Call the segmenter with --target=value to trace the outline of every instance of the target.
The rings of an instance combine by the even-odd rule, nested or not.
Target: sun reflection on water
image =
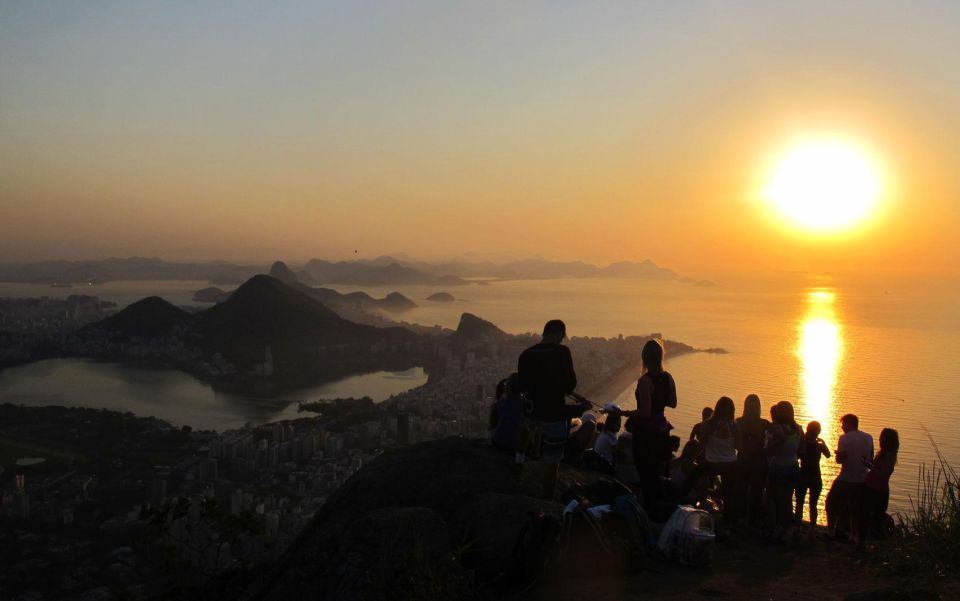
[[[835,448],[838,407],[836,400],[840,370],[844,356],[844,341],[843,328],[835,310],[836,293],[832,290],[816,289],[808,292],[806,296],[806,311],[799,324],[798,340],[795,351],[800,365],[801,402],[798,408],[798,420],[818,420],[822,427],[822,435],[830,449]],[[822,464],[825,485],[829,486],[836,466],[830,461]],[[825,499],[821,495],[819,521],[824,523],[825,515],[822,505]]]
[[[820,421],[825,435],[833,431],[835,408],[834,402],[837,386],[839,368],[843,358],[844,350],[842,326],[837,318],[834,305],[836,296],[835,291],[819,289],[807,293],[807,311],[800,325],[799,338],[796,351],[800,363],[803,398],[802,412],[806,417]]]

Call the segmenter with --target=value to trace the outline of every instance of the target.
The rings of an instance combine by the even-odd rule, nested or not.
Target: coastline
[[[614,402],[618,397],[631,383],[635,383],[642,374],[642,366],[639,360],[631,361],[621,366],[602,381],[589,388],[583,395],[598,405]],[[669,357],[673,358],[694,353],[726,353],[724,349],[697,349],[685,345],[673,350]]]

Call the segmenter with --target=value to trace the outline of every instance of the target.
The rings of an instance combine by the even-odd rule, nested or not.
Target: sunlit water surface
[[[918,467],[935,459],[934,441],[947,461],[960,466],[960,402],[960,285],[954,281],[908,281],[850,282],[837,278],[765,277],[761,280],[720,281],[716,287],[698,287],[678,282],[589,279],[502,282],[440,289],[432,286],[371,287],[362,289],[379,297],[396,290],[421,305],[400,317],[410,322],[455,327],[462,312],[474,313],[513,333],[538,331],[548,318],[563,318],[572,336],[611,336],[657,332],[698,347],[725,347],[729,354],[694,354],[667,360],[679,388],[680,406],[669,415],[679,435],[686,437],[704,405],[713,405],[722,394],[735,398],[740,413],[743,398],[751,392],[761,396],[765,412],[776,401],[787,400],[795,404],[797,420],[804,426],[810,419],[821,421],[825,442],[834,450],[839,434],[839,416],[849,412],[859,415],[862,429],[876,437],[883,426],[899,429],[901,440],[900,462],[891,481],[893,507],[908,509],[908,495],[915,494]],[[151,382],[150,370],[119,378],[124,395],[110,395],[114,385],[89,390],[86,383],[59,390],[50,400],[66,405],[71,397],[87,399],[83,402],[163,417],[159,407],[173,403],[178,413],[189,411],[191,423],[201,428],[224,422],[227,399],[185,375],[161,378],[163,386],[129,386],[130,378]],[[83,291],[124,305],[148,294],[160,294],[179,304],[188,303],[193,291],[207,285],[203,282],[117,282],[82,290],[0,284],[0,296],[64,295]],[[291,405],[246,398],[242,415],[231,415],[230,424],[292,416]],[[452,303],[434,303],[424,298],[443,289],[460,299]],[[827,488],[838,470],[833,460],[823,460],[823,476]],[[328,391],[288,396],[289,400],[317,396],[349,396],[348,391]],[[631,385],[618,397],[625,408],[633,405]],[[5,374],[0,374],[0,400],[12,390],[4,390]],[[68,363],[62,369],[83,371],[83,364]],[[85,377],[69,371],[56,379]],[[360,289],[352,286],[336,286],[342,293]],[[353,392],[367,394],[368,380]],[[391,378],[382,374],[369,377],[386,381]],[[404,387],[415,385],[415,381],[401,381]]]

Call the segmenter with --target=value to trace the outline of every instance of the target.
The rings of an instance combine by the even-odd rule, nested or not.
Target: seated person
[[[689,440],[684,446],[679,456],[674,458],[670,461],[669,472],[669,477],[672,489],[678,493],[688,491],[692,486],[693,482],[694,472],[697,466],[696,461],[697,456],[700,454],[701,448],[696,440]]]
[[[517,385],[518,380],[516,372],[512,374],[498,383],[496,390],[496,400],[491,409],[490,419],[491,441],[495,447],[508,451],[515,452],[517,448],[519,430],[522,417],[522,400]]]
[[[567,441],[564,454],[565,461],[576,464],[582,460],[584,452],[592,446],[597,430],[596,414],[590,412],[586,412],[579,418],[574,418],[571,422],[571,432]]]
[[[703,442],[701,438],[703,425],[713,416],[713,408],[709,407],[704,407],[701,412],[702,418],[701,422],[696,423],[692,428],[689,440],[701,443]]]
[[[615,462],[615,453],[619,433],[622,423],[622,419],[619,414],[609,414],[601,428],[601,432],[597,438],[593,448],[594,452],[602,459],[612,467]]]

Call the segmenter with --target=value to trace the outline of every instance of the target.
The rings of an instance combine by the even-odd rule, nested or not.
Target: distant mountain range
[[[291,376],[359,368],[383,360],[382,353],[404,354],[404,350],[421,343],[419,336],[402,327],[377,327],[350,322],[295,286],[266,275],[257,275],[248,280],[222,302],[193,316],[157,297],[144,298],[112,316],[77,332],[81,340],[97,339],[130,344],[155,344],[164,337],[177,334],[187,348],[201,348],[205,357],[220,355],[242,374],[254,372],[259,364],[271,363],[270,372],[279,376]]]
[[[400,285],[432,285],[448,287],[469,284],[471,279],[491,279],[626,278],[650,280],[675,280],[702,286],[713,285],[708,281],[679,276],[675,271],[658,265],[649,259],[638,262],[618,262],[605,266],[598,266],[580,261],[560,262],[541,259],[530,259],[504,262],[480,261],[457,261],[433,263],[389,256],[375,258],[333,262],[314,258],[295,271],[279,261],[270,268],[264,265],[243,265],[219,261],[198,263],[175,263],[156,258],[113,258],[97,261],[50,261],[34,263],[0,264],[0,281],[41,284],[114,281],[119,280],[201,280],[216,285],[238,284],[257,274],[270,272],[284,282],[296,281],[308,285],[350,285],[364,287]]]

